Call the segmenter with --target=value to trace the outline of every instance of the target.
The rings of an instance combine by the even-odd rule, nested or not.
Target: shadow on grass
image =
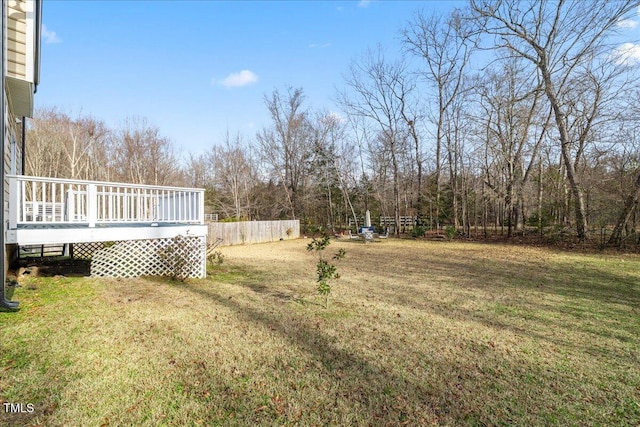
[[[478,322],[488,327],[510,331],[520,335],[601,356],[611,355],[614,350],[607,347],[611,342],[603,342],[602,338],[619,341],[628,345],[638,345],[638,332],[640,328],[640,283],[634,282],[630,274],[611,272],[593,265],[549,262],[536,266],[528,264],[529,260],[492,260],[476,250],[468,250],[458,258],[424,254],[418,259],[394,259],[391,266],[384,255],[368,254],[370,263],[378,266],[378,271],[384,271],[390,286],[381,286],[369,291],[378,298],[404,307],[433,313],[443,317],[467,322]]]
[[[379,354],[387,362],[379,362],[350,348],[350,344],[323,332],[311,319],[283,310],[269,312],[269,301],[262,301],[262,307],[250,306],[248,302],[220,295],[214,288],[207,288],[186,286],[185,290],[231,310],[239,317],[276,333],[295,347],[310,355],[321,364],[320,375],[327,378],[332,384],[324,393],[335,393],[335,404],[322,408],[321,421],[326,424],[407,425],[451,424],[458,425],[500,425],[542,423],[555,419],[554,413],[566,398],[580,406],[580,391],[550,388],[549,384],[564,380],[569,389],[571,383],[586,380],[574,378],[568,372],[565,377],[552,369],[534,364],[516,364],[487,346],[482,347],[482,353],[475,356],[450,354],[432,354],[397,341],[397,337],[390,337],[388,353]],[[248,281],[234,284],[264,295],[269,294],[267,287]],[[408,375],[410,364],[428,365],[423,381],[414,375]],[[477,352],[478,344],[474,340],[457,337],[457,345]],[[572,412],[581,411],[570,404],[564,410],[572,417]],[[484,320],[469,312],[463,316]],[[501,394],[506,389],[509,395],[507,400]]]
[[[320,375],[332,383],[324,393],[336,394],[324,396],[334,404],[323,408],[320,416],[323,423],[330,425],[362,424],[369,425],[431,425],[439,422],[460,424],[476,418],[494,424],[488,415],[474,411],[484,404],[483,398],[475,402],[463,399],[461,394],[475,394],[476,384],[465,384],[461,380],[466,374],[453,366],[432,368],[451,377],[452,384],[442,383],[417,383],[408,379],[403,375],[367,359],[354,350],[349,350],[349,342],[342,342],[326,334],[310,319],[283,313],[270,313],[263,309],[259,309],[218,294],[213,290],[187,286],[184,289],[234,311],[240,318],[275,332],[295,347],[310,355],[322,365]],[[251,283],[237,283],[258,292],[264,292],[264,288]],[[407,347],[407,355],[413,354],[417,359],[425,356]],[[400,359],[399,370],[405,369]]]
[[[459,285],[467,287],[489,286],[528,289],[574,298],[588,299],[590,303],[612,302],[625,304],[635,308],[640,308],[640,282],[636,281],[624,274],[618,274],[591,267],[575,266],[568,263],[562,265],[550,263],[544,266],[532,266],[526,261],[495,261],[478,256],[478,252],[470,252],[456,259],[429,256],[423,260],[425,269],[432,269],[439,272],[445,272],[448,276],[460,279]],[[407,266],[398,265],[400,270]]]

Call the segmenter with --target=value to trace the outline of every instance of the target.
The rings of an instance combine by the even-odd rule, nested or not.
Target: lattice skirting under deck
[[[96,242],[74,243],[73,246],[73,258],[78,259],[86,259],[88,260],[92,258],[93,254],[107,247],[109,247],[115,244],[120,243],[120,241],[113,241],[111,242]]]
[[[156,239],[121,241],[113,243],[109,241],[109,246],[104,246],[91,254],[91,277],[120,277],[157,276],[170,276],[174,274],[171,260],[163,259],[163,253],[167,254],[167,248],[172,247],[169,252],[185,261],[186,277],[206,277],[206,237],[180,237],[180,245],[173,239]]]

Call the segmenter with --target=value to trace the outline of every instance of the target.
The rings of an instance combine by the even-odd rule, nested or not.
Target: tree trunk
[[[640,174],[639,174],[634,187],[634,192],[627,197],[623,210],[620,215],[611,236],[607,243],[609,245],[620,245],[622,241],[622,230],[629,221],[640,200]]]
[[[514,212],[513,203],[513,189],[512,178],[510,175],[507,182],[505,199],[506,209],[506,214],[508,223],[507,224],[507,237],[510,238],[512,237],[513,223]],[[508,167],[511,169],[511,166]],[[511,174],[511,171],[508,172]]]
[[[571,143],[565,119],[565,115],[561,108],[559,100],[557,99],[551,76],[549,72],[544,65],[544,56],[541,60],[541,72],[544,80],[545,92],[554,112],[556,124],[559,131],[562,157],[568,179],[574,199],[574,205],[576,220],[576,230],[578,239],[582,242],[586,240],[588,236],[587,219],[583,192],[577,177],[573,162],[570,155],[570,145]]]
[[[397,237],[400,233],[400,229],[399,196],[399,179],[398,164],[395,149],[395,141],[391,141],[391,151],[393,171],[393,187],[394,207],[395,229],[395,233]],[[395,136],[392,137],[395,138]]]
[[[435,218],[436,230],[440,230],[440,209],[441,187],[441,169],[440,165],[441,161],[442,129],[441,131],[442,123],[442,108],[441,110],[437,128],[436,145],[436,156],[435,160],[436,164],[435,175],[436,193],[435,214]]]

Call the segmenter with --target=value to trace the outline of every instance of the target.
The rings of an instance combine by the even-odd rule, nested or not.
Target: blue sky
[[[417,9],[449,11],[461,2],[373,1],[113,1],[77,1],[45,0],[43,11],[43,37],[41,76],[35,106],[56,106],[72,115],[91,115],[116,128],[129,116],[145,117],[182,151],[200,153],[221,140],[227,129],[232,133],[239,132],[248,140],[270,122],[262,97],[275,89],[284,90],[289,86],[304,88],[308,106],[315,109],[337,110],[332,101],[351,60],[378,43],[397,52],[399,31]]]
[[[109,0],[105,1],[45,0],[43,10],[43,36],[41,75],[35,106],[47,107],[55,106],[72,115],[91,115],[116,129],[128,117],[144,117],[170,139],[181,153],[201,153],[222,140],[227,130],[234,134],[239,131],[246,140],[251,140],[260,129],[269,125],[269,117],[262,97],[276,89],[285,91],[288,86],[304,88],[309,108],[339,111],[332,101],[352,60],[363,54],[367,48],[381,44],[389,55],[397,54],[400,46],[398,34],[418,9],[446,13],[467,3],[459,1],[192,1]],[[620,23],[625,58],[640,64],[640,45],[636,42],[640,29],[640,7],[637,16]]]

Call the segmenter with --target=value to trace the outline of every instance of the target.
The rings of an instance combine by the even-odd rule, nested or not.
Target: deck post
[[[75,199],[73,190],[70,187],[66,192],[66,197],[65,202],[66,208],[65,217],[65,221],[70,222],[74,222],[75,218]]]
[[[204,202],[205,204],[204,195],[204,190],[198,192],[198,206],[199,210],[198,215],[199,224],[204,224],[205,222],[204,217],[205,219],[204,208]],[[206,262],[205,264],[205,271],[206,269]]]
[[[87,211],[89,226],[91,228],[95,227],[97,216],[97,188],[95,184],[89,184],[87,187]]]
[[[20,208],[23,207],[23,198],[18,193],[18,188],[19,188],[17,179],[11,177],[8,178],[9,182],[9,229],[16,229],[17,227],[18,220]]]

